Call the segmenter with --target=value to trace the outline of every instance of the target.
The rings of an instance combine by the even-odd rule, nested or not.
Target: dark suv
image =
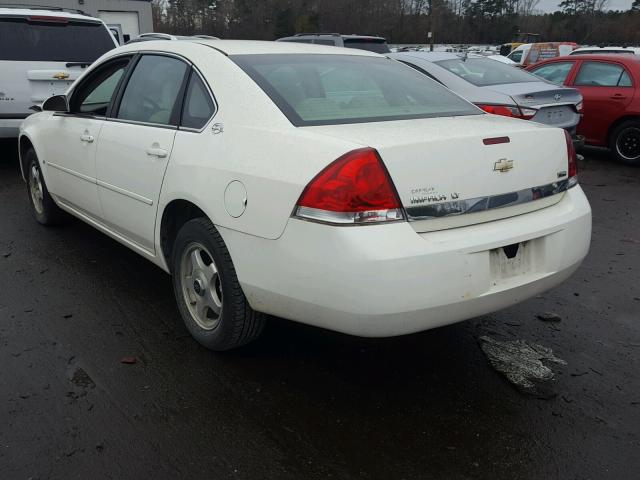
[[[308,43],[358,49],[370,51],[378,53],[389,53],[390,51],[385,38],[376,36],[356,35],[343,35],[336,33],[301,33],[293,36],[277,39],[276,41],[303,43]]]

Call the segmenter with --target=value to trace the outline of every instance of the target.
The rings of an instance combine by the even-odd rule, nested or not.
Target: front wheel
[[[230,255],[222,238],[211,222],[205,218],[196,218],[185,223],[178,233],[174,244],[172,256],[172,276],[175,296],[180,313],[191,335],[202,345],[212,350],[221,351],[232,349],[248,343],[258,337],[264,327],[264,315],[254,311],[248,303],[238,281]]]
[[[42,224],[48,226],[62,224],[66,218],[66,214],[57,206],[50,195],[41,170],[37,156],[34,150],[30,149],[26,154],[25,161],[27,168],[25,172],[28,193],[33,214],[37,221]]]
[[[636,120],[629,120],[619,125],[612,133],[610,144],[610,148],[618,160],[629,165],[640,165],[640,121]]]

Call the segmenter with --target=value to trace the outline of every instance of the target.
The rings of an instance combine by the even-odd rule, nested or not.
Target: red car
[[[585,136],[585,144],[608,147],[620,161],[630,164],[640,165],[640,55],[626,54],[608,55],[578,55],[559,57],[543,61],[527,68],[531,72],[553,83],[578,89],[583,97],[583,117],[577,128],[577,134]]]

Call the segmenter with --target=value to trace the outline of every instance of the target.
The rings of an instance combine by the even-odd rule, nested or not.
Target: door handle
[[[165,150],[157,146],[153,146],[148,148],[147,147],[146,154],[150,156],[154,156],[158,158],[164,158],[167,156],[168,152]]]
[[[80,138],[81,142],[91,143],[94,142],[94,136],[91,135],[87,133],[84,133]]]
[[[628,98],[624,95],[620,94],[615,94],[610,97],[612,99],[617,99],[622,100]]]

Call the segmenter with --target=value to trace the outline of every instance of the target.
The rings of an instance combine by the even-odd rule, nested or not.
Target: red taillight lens
[[[297,203],[296,216],[308,219],[332,223],[348,224],[400,220],[404,218],[402,207],[398,195],[388,174],[376,150],[368,147],[349,152],[336,160],[318,174],[306,187]]]
[[[487,105],[479,104],[477,106],[486,112],[492,114],[510,117],[519,117],[520,115],[519,109],[517,107],[502,105]]]
[[[63,23],[65,24],[69,22],[69,19],[65,17],[45,16],[31,16],[27,18],[31,22],[38,22],[59,23]]]
[[[569,185],[570,187],[577,184],[577,157],[576,152],[571,134],[566,130],[564,130],[567,149],[568,163],[568,173]]]
[[[527,108],[520,108],[516,106],[504,105],[492,105],[478,104],[477,106],[486,112],[492,114],[516,118],[525,119],[531,119],[537,113],[537,109]]]

